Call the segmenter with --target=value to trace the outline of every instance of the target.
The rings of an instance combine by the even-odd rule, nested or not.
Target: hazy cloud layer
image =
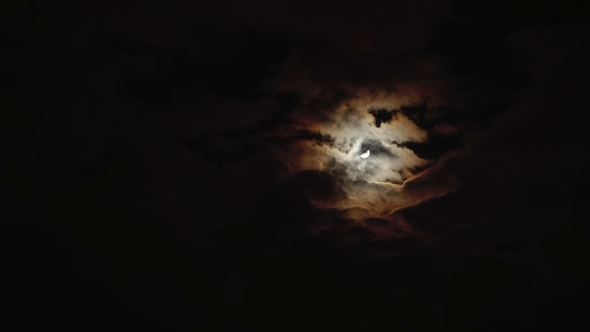
[[[503,318],[515,315],[525,326],[575,323],[574,294],[588,294],[587,202],[588,190],[585,96],[587,88],[587,8],[567,0],[552,9],[514,1],[474,7],[469,1],[325,2],[156,1],[140,6],[103,1],[91,3],[12,5],[2,9],[3,71],[1,129],[3,217],[11,285],[7,298],[14,303],[16,321],[44,327],[70,322],[145,329],[176,330],[184,328],[269,331],[292,330],[432,330],[503,330]],[[552,308],[552,314],[543,314],[543,305]]]

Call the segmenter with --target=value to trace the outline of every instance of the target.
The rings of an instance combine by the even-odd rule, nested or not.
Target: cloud
[[[493,9],[478,11],[466,2],[369,2],[361,6],[339,2],[205,2],[176,1],[144,8],[126,7],[112,15],[114,3],[104,2],[77,9],[81,15],[67,15],[53,4],[43,4],[31,20],[27,11],[12,19],[17,36],[7,36],[13,49],[2,57],[22,71],[3,88],[2,147],[9,187],[0,189],[8,199],[3,208],[8,245],[23,257],[8,260],[14,286],[9,299],[37,321],[55,321],[54,312],[75,312],[80,320],[102,321],[78,304],[99,297],[98,311],[120,322],[120,298],[132,312],[124,320],[166,328],[203,324],[227,329],[281,330],[287,320],[297,330],[319,328],[419,329],[478,330],[478,317],[545,283],[569,283],[571,277],[584,278],[587,199],[586,117],[583,109],[589,56],[580,41],[588,39],[586,26],[526,28],[509,14],[510,27],[499,26]],[[34,309],[22,299],[48,299]],[[57,305],[50,300],[58,296],[70,299]],[[517,16],[528,13],[515,3]],[[26,28],[33,18],[38,32]],[[365,160],[358,156],[368,149],[372,154]],[[20,50],[35,51],[20,58]]]
[[[577,215],[585,213],[573,205],[575,193],[574,188],[563,183],[569,174],[580,174],[586,163],[585,149],[579,131],[569,115],[557,117],[555,109],[574,110],[585,103],[577,82],[588,70],[579,57],[585,56],[578,49],[576,38],[588,33],[587,29],[568,27],[554,27],[533,31],[525,28],[512,37],[520,38],[536,49],[535,63],[538,67],[533,73],[535,81],[520,93],[519,103],[514,105],[508,114],[499,118],[489,131],[460,152],[456,153],[426,172],[418,180],[427,182],[426,187],[440,181],[437,177],[452,179],[456,188],[454,192],[395,212],[419,232],[424,231],[440,241],[440,246],[452,246],[469,251],[494,251],[506,243],[516,242],[527,243],[549,235],[557,224],[562,225],[576,223]],[[557,61],[545,55],[547,51],[558,47],[567,55],[569,61]],[[562,84],[567,79],[572,85],[568,88],[562,88]],[[417,186],[420,182],[407,182],[406,187]]]

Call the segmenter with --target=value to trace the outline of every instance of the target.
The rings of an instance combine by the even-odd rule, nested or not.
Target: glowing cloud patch
[[[338,179],[345,195],[336,201],[317,203],[323,207],[343,211],[349,218],[360,219],[377,217],[386,219],[396,210],[413,205],[428,198],[429,194],[406,190],[405,185],[406,181],[418,177],[425,168],[432,165],[432,161],[418,157],[413,150],[404,145],[405,142],[427,142],[428,138],[427,132],[418,126],[404,114],[391,112],[391,119],[377,126],[371,110],[379,106],[385,109],[399,109],[403,101],[386,103],[375,100],[366,100],[353,98],[325,113],[325,117],[317,119],[307,119],[293,128],[310,130],[329,136],[332,140],[330,144],[317,144],[313,142],[306,142],[300,145],[301,151],[300,157],[292,165],[298,170],[316,170],[328,173]]]

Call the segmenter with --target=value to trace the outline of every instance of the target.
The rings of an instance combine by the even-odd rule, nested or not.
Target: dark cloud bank
[[[587,329],[590,262],[588,207],[587,89],[590,30],[587,3],[572,1],[503,1],[485,5],[469,1],[333,2],[149,2],[125,6],[114,2],[2,5],[2,111],[1,115],[3,275],[8,330],[138,330],[179,331],[520,331],[546,327],[561,330]],[[335,138],[313,124],[328,121],[335,107],[348,100],[381,93],[404,99],[400,107],[368,109],[377,128],[386,126],[401,113],[427,133],[428,141],[398,143],[430,163],[402,187],[405,195],[427,198],[390,214],[352,218],[336,205],[348,196],[342,173],[300,167],[309,146],[333,147]]]

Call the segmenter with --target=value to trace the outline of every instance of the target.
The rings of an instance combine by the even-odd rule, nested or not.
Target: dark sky
[[[586,145],[590,112],[587,105],[590,71],[590,5],[582,0],[494,1],[449,0],[355,1],[109,1],[17,1],[0,5],[0,155],[1,223],[5,310],[7,331],[65,330],[216,331],[467,331],[588,330],[590,290],[590,148]],[[358,157],[368,149],[372,152],[366,160]]]

